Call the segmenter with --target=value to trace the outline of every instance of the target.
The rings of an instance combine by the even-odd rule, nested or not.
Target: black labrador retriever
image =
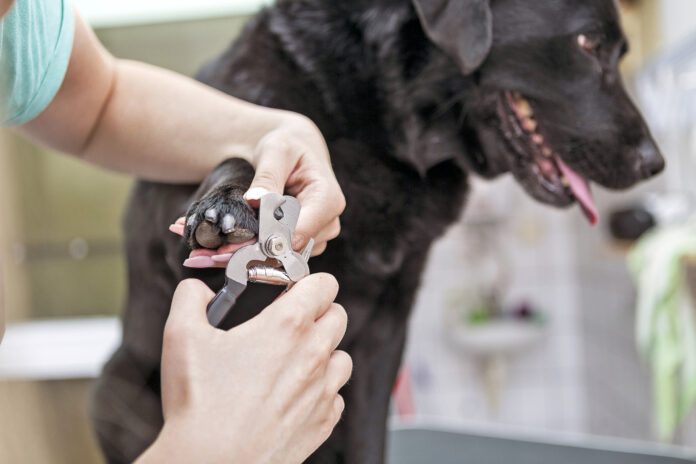
[[[349,329],[341,347],[353,355],[354,378],[342,392],[347,405],[344,417],[329,440],[308,460],[313,463],[382,463],[389,401],[406,339],[407,321],[431,244],[459,217],[465,200],[469,174],[491,178],[510,171],[529,194],[541,202],[560,207],[578,204],[592,222],[597,218],[588,183],[614,188],[626,188],[663,170],[664,162],[643,120],[625,92],[617,65],[627,49],[614,0],[281,0],[255,17],[232,47],[199,74],[202,81],[225,92],[258,104],[296,111],[314,119],[328,141],[336,174],[348,200],[341,237],[331,242],[326,253],[310,262],[312,270],[334,274],[342,286],[338,299],[349,313]],[[184,277],[199,277],[215,290],[222,286],[222,270],[190,271],[181,266],[190,248],[233,241],[257,230],[256,218],[240,197],[254,175],[251,166],[235,158],[222,164],[199,188],[141,182],[137,184],[126,219],[129,289],[123,344],[106,367],[98,385],[94,413],[99,438],[109,462],[130,462],[152,442],[162,424],[158,381],[163,329],[174,288]],[[256,288],[245,292],[226,326],[248,319],[275,295]],[[187,243],[167,232],[168,224],[188,210]],[[219,233],[225,215],[234,215],[238,229],[227,235]]]

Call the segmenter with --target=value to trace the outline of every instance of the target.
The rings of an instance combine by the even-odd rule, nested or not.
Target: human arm
[[[243,157],[252,163],[257,172],[249,199],[252,203],[259,197],[258,188],[295,195],[304,206],[298,225],[296,249],[302,248],[310,237],[318,238],[315,251],[322,252],[327,240],[334,237],[340,229],[338,218],[346,203],[334,175],[326,143],[317,127],[306,117],[294,113],[260,107],[229,96],[180,75],[145,64],[116,59],[107,52],[78,14],[75,22],[74,45],[63,84],[47,108],[37,117],[18,128],[21,133],[38,142],[106,168],[150,179],[171,182],[198,182],[223,160],[232,157]]]

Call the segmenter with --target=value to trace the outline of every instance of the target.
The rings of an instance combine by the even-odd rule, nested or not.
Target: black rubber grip
[[[230,287],[227,282],[226,285],[222,288],[208,305],[207,314],[208,319],[211,325],[215,327],[219,327],[235,304],[237,300],[237,296],[231,291]]]

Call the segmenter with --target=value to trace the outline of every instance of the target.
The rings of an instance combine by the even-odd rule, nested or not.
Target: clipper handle
[[[219,327],[235,304],[238,297],[245,288],[246,287],[228,279],[223,287],[208,305],[207,312],[208,321],[215,327]],[[238,286],[242,288],[234,288]]]

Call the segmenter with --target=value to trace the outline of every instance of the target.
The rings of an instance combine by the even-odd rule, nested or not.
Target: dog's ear
[[[469,74],[478,68],[487,56],[492,44],[492,14],[490,9],[489,0],[412,0],[423,28],[431,41],[451,57],[465,74]]]

